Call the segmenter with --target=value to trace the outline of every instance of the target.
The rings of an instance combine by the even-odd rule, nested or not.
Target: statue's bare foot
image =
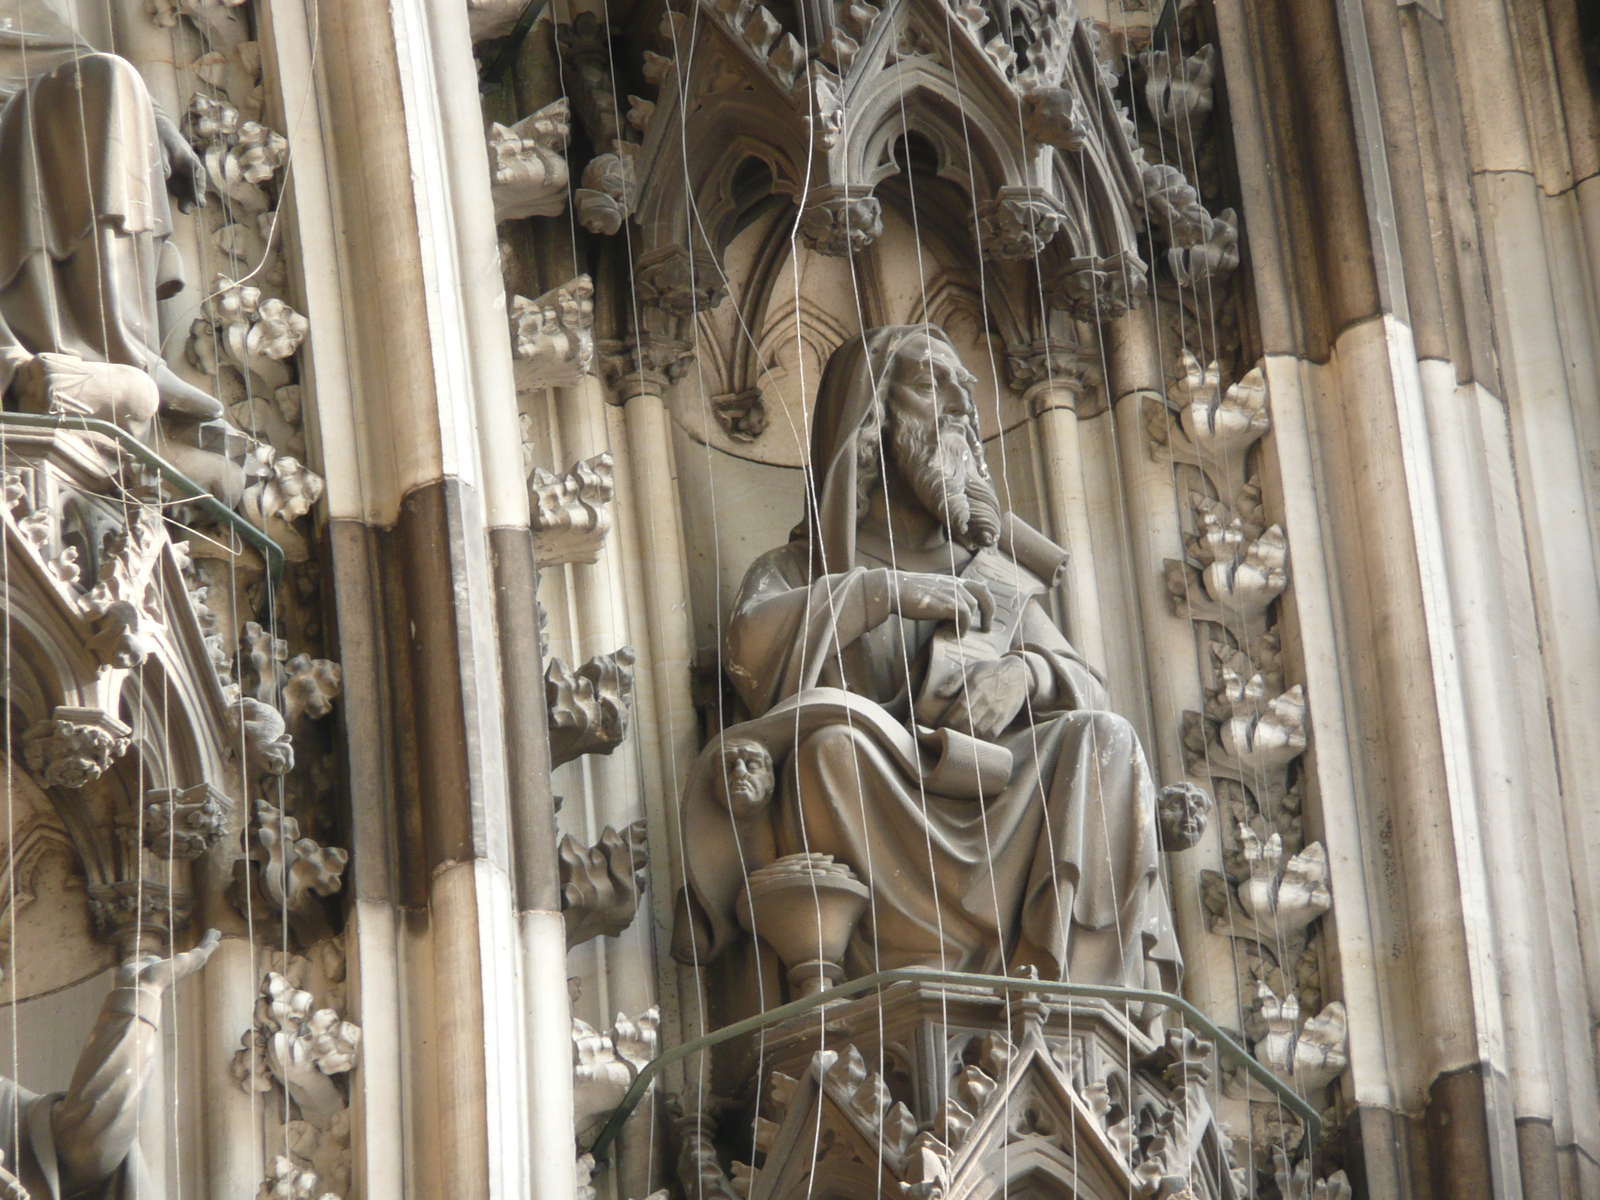
[[[224,407],[219,400],[179,377],[165,361],[158,360],[153,373],[160,395],[161,409],[165,414],[190,418],[204,421],[223,417]]]
[[[85,417],[111,422],[142,439],[163,399],[154,380],[142,370],[130,366],[85,360],[72,355],[46,352],[36,355],[18,368],[12,385],[22,411]]]

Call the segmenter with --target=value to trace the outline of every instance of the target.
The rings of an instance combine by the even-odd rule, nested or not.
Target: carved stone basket
[[[788,982],[797,996],[808,996],[833,986],[844,979],[842,962],[848,943],[868,904],[869,892],[848,865],[834,861],[831,855],[799,854],[784,857],[750,875],[735,908],[742,927],[767,941],[788,969]]]

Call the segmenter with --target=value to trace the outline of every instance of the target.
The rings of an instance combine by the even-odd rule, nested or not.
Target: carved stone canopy
[[[1112,319],[1140,303],[1148,291],[1148,268],[1137,246],[1146,229],[1172,254],[1173,269],[1189,279],[1229,270],[1237,260],[1237,228],[1231,214],[1208,215],[1180,170],[1148,163],[1097,31],[1069,2],[968,3],[952,11],[932,0],[892,0],[884,4],[801,5],[791,18],[752,0],[699,0],[700,18],[670,12],[659,29],[664,54],[646,53],[645,75],[661,89],[655,101],[638,103],[640,142],[615,122],[619,104],[579,103],[596,147],[594,228],[620,229],[619,213],[636,211],[643,265],[690,231],[713,261],[719,260],[755,199],[750,180],[765,177],[767,194],[795,196],[801,238],[810,249],[838,255],[869,246],[884,229],[877,185],[900,172],[896,148],[909,131],[936,146],[942,176],[962,187],[977,210],[977,234],[989,256],[1003,261],[1045,258],[1049,303],[1084,319]],[[1196,114],[1209,103],[1208,61],[1168,66],[1157,101],[1163,114]],[[588,44],[573,25],[562,46],[581,75]],[[676,286],[669,304],[700,309],[717,296],[680,297]],[[641,279],[652,296],[662,289]]]
[[[863,1200],[885,1194],[982,1200],[1005,1194],[1055,1194],[1104,1200],[1188,1195],[1196,1200],[1231,1200],[1241,1194],[1230,1171],[1229,1142],[1215,1121],[1208,1096],[1216,1065],[1212,1046],[1175,1027],[1150,1032],[1111,1002],[1082,1000],[1048,1005],[1019,993],[899,983],[881,994],[832,1005],[824,1038],[813,1013],[766,1030],[761,1044],[737,1043],[717,1061],[714,1089],[738,1098],[756,1127],[751,1163],[720,1159],[710,1147],[685,1138],[679,1164],[733,1186],[749,1200],[795,1200],[812,1194]]]

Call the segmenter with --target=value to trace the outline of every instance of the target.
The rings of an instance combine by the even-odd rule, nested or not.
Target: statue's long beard
[[[942,520],[952,539],[970,548],[993,545],[999,535],[1001,511],[998,495],[974,451],[962,423],[946,422],[935,440],[930,423],[896,414],[890,433],[895,462],[921,504]]]

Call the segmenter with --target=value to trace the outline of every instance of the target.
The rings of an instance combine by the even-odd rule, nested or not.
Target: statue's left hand
[[[136,987],[160,995],[180,981],[203,967],[220,942],[220,932],[210,928],[195,949],[164,959],[154,956],[146,956],[126,962],[119,968],[117,984],[121,987]]]
[[[992,662],[982,663],[969,669],[963,691],[939,723],[968,733],[981,740],[989,741],[999,736],[1012,722],[1027,702],[1031,684],[1031,674],[1025,660],[1009,655]]]
[[[176,126],[169,120],[158,118],[157,124],[166,161],[168,190],[177,201],[180,211],[187,213],[206,204],[207,177],[205,164]]]

